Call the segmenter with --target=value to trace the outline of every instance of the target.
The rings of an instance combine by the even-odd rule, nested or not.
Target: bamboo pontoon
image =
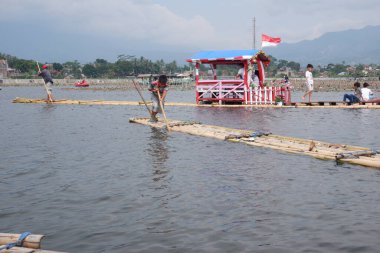
[[[286,105],[280,106],[272,104],[223,104],[221,105],[217,103],[207,104],[200,104],[185,102],[166,102],[164,106],[194,107],[225,107],[232,108],[237,107],[260,108],[306,108],[315,109],[319,108],[342,109],[380,109],[380,104],[357,104],[349,105],[345,103],[341,102],[332,102],[320,101],[311,103],[305,102],[297,102]],[[132,101],[88,100],[77,100],[64,99],[60,100],[55,100],[50,104],[73,105],[119,105],[136,106],[140,106],[145,105],[140,101]],[[13,103],[24,103],[43,104],[47,104],[46,100],[42,99],[20,98],[13,99]]]
[[[380,151],[374,151],[368,148],[339,144],[335,144],[313,140],[289,137],[276,135],[269,133],[263,133],[252,131],[235,129],[218,126],[208,125],[204,125],[198,122],[190,122],[174,120],[169,120],[170,130],[189,134],[233,142],[242,143],[252,146],[269,148],[290,153],[297,154],[306,155],[325,160],[333,160],[344,163],[345,162],[380,169]],[[158,123],[149,122],[149,118],[131,118],[129,122],[141,124],[157,128],[166,128],[165,122],[160,119]]]
[[[40,249],[41,245],[41,241],[44,237],[44,235],[31,234],[26,237],[22,242],[22,245],[18,246],[15,246],[9,249],[1,249],[8,244],[16,243],[20,237],[21,234],[1,233],[0,234],[0,252],[3,253],[63,253],[61,252],[44,250]]]

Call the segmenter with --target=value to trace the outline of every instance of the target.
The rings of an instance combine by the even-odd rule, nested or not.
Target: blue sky
[[[0,11],[0,51],[21,57],[37,59],[41,61],[57,61],[78,60],[82,62],[89,62],[101,57],[113,62],[119,54],[141,55],[152,59],[163,58],[167,60],[175,59],[179,61],[188,57],[198,50],[217,49],[246,49],[252,47],[252,19],[255,15],[257,22],[257,35],[264,33],[282,38],[284,42],[293,42],[316,38],[327,32],[361,28],[370,25],[380,25],[380,6],[377,0],[313,0],[237,0],[233,1],[219,0],[109,0],[1,0],[2,4]]]

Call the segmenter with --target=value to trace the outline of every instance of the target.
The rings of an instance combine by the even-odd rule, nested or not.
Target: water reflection
[[[148,150],[147,148],[148,153],[151,157],[153,173],[153,181],[161,181],[167,176],[168,172],[167,168],[166,163],[169,157],[169,153],[167,143],[167,139],[168,137],[167,132],[160,129],[151,128],[151,135],[149,140],[150,142]]]

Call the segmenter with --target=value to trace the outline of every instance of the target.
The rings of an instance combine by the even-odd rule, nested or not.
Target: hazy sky
[[[198,50],[217,49],[246,49],[252,47],[252,19],[255,15],[257,22],[257,34],[265,33],[269,35],[281,37],[284,42],[295,42],[307,39],[314,39],[327,32],[361,28],[370,25],[380,25],[380,0],[233,0],[108,0],[1,0],[0,17],[0,51],[22,57],[41,58],[53,61],[74,60],[91,61],[98,57],[114,60],[118,54],[135,54],[155,58],[166,55],[166,58],[190,55]]]

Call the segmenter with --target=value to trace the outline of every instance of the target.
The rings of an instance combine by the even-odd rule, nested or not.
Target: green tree
[[[53,63],[53,69],[57,71],[62,71],[64,67],[63,66],[62,64],[58,63]]]
[[[98,73],[96,68],[91,64],[85,64],[82,69],[83,74],[87,77],[92,78],[96,78],[98,77]]]

